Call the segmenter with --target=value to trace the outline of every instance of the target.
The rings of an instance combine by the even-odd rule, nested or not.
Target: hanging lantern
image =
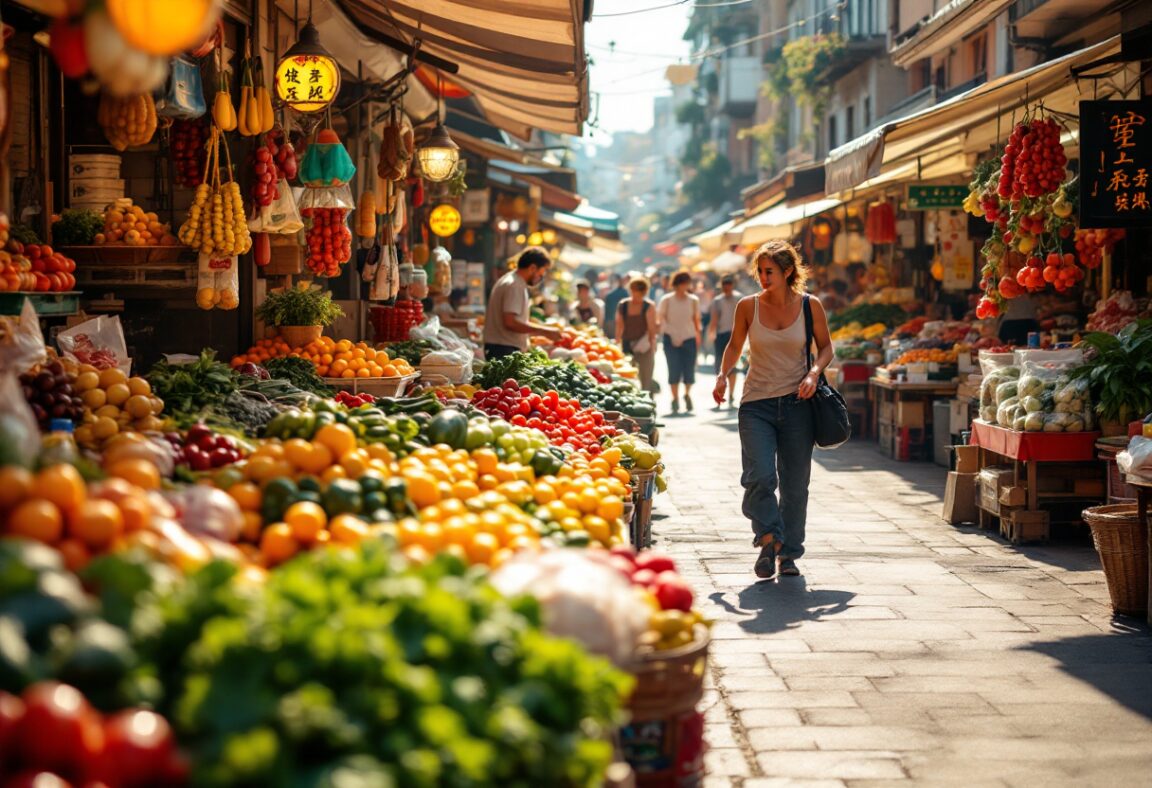
[[[423,177],[432,182],[442,182],[451,178],[455,171],[459,158],[459,149],[442,123],[438,122],[428,139],[418,148],[417,153]]]
[[[442,238],[454,235],[460,229],[462,218],[460,212],[454,206],[447,204],[441,204],[432,209],[428,217],[429,229],[437,236]]]
[[[278,98],[289,107],[298,112],[308,114],[319,112],[327,108],[335,98],[339,90],[341,81],[339,64],[321,45],[318,31],[310,19],[301,29],[298,41],[283,56],[276,67],[275,86]]]

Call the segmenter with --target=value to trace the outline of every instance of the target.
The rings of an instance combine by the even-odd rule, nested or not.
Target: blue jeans
[[[666,334],[663,338],[663,343],[669,375],[669,384],[674,385],[682,383],[686,385],[691,385],[695,383],[695,366],[697,347],[695,338],[687,340],[678,347],[674,346],[670,338]]]
[[[742,508],[743,514],[751,520],[754,534],[753,546],[758,546],[760,538],[770,533],[782,546],[780,556],[795,559],[803,555],[812,456],[815,437],[811,402],[789,395],[742,404],[739,409],[739,433],[741,442],[743,474],[740,481],[745,490]]]

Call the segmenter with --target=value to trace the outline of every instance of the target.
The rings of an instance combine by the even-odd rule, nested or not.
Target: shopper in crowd
[[[603,326],[605,303],[599,299],[594,297],[590,282],[583,280],[576,284],[577,300],[572,306],[572,317],[575,322],[586,324],[594,322]]]
[[[485,358],[489,360],[509,355],[514,352],[527,350],[530,335],[539,335],[554,340],[559,337],[559,330],[530,320],[531,297],[530,288],[537,286],[544,280],[551,264],[551,258],[546,250],[540,247],[528,247],[518,258],[517,267],[500,278],[492,289],[487,307],[483,337],[484,341]]]
[[[615,340],[623,349],[625,353],[631,354],[634,363],[638,370],[640,386],[643,390],[655,393],[656,389],[653,378],[657,334],[656,305],[647,298],[649,285],[646,279],[639,277],[629,281],[630,298],[619,303],[615,322]]]
[[[672,291],[660,298],[657,317],[660,330],[663,336],[663,344],[668,369],[672,400],[672,413],[680,413],[679,395],[680,385],[684,385],[684,403],[686,412],[692,412],[691,388],[695,380],[695,364],[697,349],[701,342],[701,319],[699,301],[690,291],[692,279],[688,271],[680,271],[671,280]]]
[[[1029,332],[1040,332],[1040,324],[1037,318],[1037,301],[1030,295],[1026,293],[1016,298],[1010,299],[1001,319],[998,331],[998,338],[1005,344],[1017,346],[1026,346]]]
[[[818,296],[827,313],[833,313],[842,309],[848,305],[847,294],[848,287],[845,281],[837,279],[833,279],[828,282],[826,287],[821,290]]]
[[[604,333],[610,337],[616,336],[617,330],[615,323],[618,305],[630,296],[628,287],[629,277],[626,273],[613,276],[614,288],[605,295],[603,300],[604,314]]]
[[[715,298],[711,306],[709,324],[714,342],[714,354],[717,372],[720,371],[722,357],[731,337],[736,309],[743,295],[735,289],[735,277],[727,274],[720,280],[721,295]],[[733,405],[737,370],[734,365],[729,374],[727,383],[729,408]],[[717,408],[721,407],[719,402]]]
[[[715,296],[715,287],[706,275],[698,278],[695,283],[694,292],[698,299],[701,313],[701,330],[702,336],[707,336],[711,317],[711,309]],[[703,356],[707,356],[708,347],[702,343],[697,351]]]
[[[731,338],[725,351],[713,395],[717,403],[724,401],[729,372],[735,367],[746,339],[750,346],[750,363],[739,407],[739,431],[742,453],[743,514],[752,521],[753,546],[760,549],[753,569],[759,578],[773,578],[776,574],[799,575],[796,560],[803,555],[810,474],[815,436],[811,403],[821,374],[834,356],[825,312],[818,299],[804,295],[808,269],[795,249],[787,242],[773,241],[762,245],[753,256],[762,292],[741,300],[736,310]],[[806,298],[811,307],[813,333],[818,352],[813,363],[809,366],[804,307]]]

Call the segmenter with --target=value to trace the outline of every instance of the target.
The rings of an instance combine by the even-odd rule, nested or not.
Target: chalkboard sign
[[[1120,228],[1152,225],[1152,185],[1148,182],[1152,169],[1152,99],[1117,101],[1080,101],[1081,175],[1080,200],[1080,226],[1088,228]]]
[[[911,210],[961,209],[965,198],[969,195],[969,188],[965,185],[956,185],[938,184],[934,185],[908,184],[906,188],[906,209]]]

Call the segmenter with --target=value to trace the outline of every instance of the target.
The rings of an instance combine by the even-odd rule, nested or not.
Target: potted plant
[[[319,338],[323,331],[323,327],[329,325],[344,314],[341,308],[332,301],[330,292],[323,291],[319,286],[300,281],[296,286],[271,291],[255,311],[256,317],[268,325],[276,327],[280,336],[292,347],[301,347]]]
[[[1152,390],[1147,383],[1152,374],[1152,320],[1146,319],[1132,323],[1115,335],[1104,332],[1092,332],[1085,335],[1082,341],[1086,354],[1085,364],[1071,372],[1069,377],[1088,380],[1104,433],[1126,434],[1129,421],[1142,418],[1152,410]]]

